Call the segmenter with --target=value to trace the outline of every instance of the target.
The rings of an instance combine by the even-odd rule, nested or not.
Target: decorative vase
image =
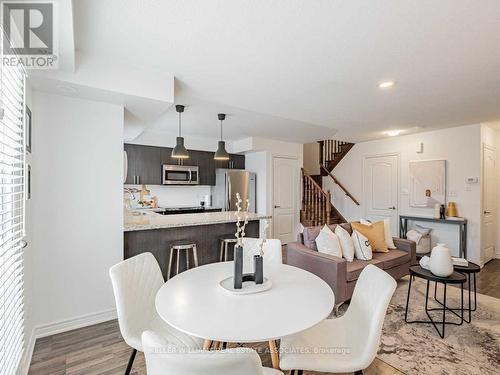
[[[242,201],[239,193],[236,193],[237,201],[236,205],[237,209],[236,215],[237,219],[236,226],[237,230],[235,234],[237,241],[234,248],[234,264],[233,287],[235,290],[242,289],[244,282],[253,282],[258,285],[264,283],[263,268],[263,253],[264,255],[263,247],[266,240],[265,238],[260,242],[259,254],[253,256],[254,269],[252,273],[247,273],[243,274],[243,239],[245,236],[245,229],[248,222],[248,217],[249,199],[246,200],[246,210],[242,211],[241,206]],[[240,215],[241,211],[245,214],[244,220],[242,222]],[[264,232],[267,227],[267,221],[264,227]]]
[[[234,289],[240,289],[242,288],[243,278],[243,247],[237,244],[236,244],[234,248],[234,274],[233,278],[234,284]]]
[[[429,264],[430,258],[427,256],[423,256],[420,260],[419,262],[420,266],[424,269],[429,270]]]
[[[257,284],[262,284],[264,279],[263,274],[263,257],[259,255],[255,255],[254,258],[254,282]]]
[[[438,203],[436,203],[434,207],[434,218],[438,219],[441,218],[441,212],[440,214],[441,209],[441,205]]]
[[[455,202],[449,202],[448,205],[447,212],[447,216],[454,217],[458,217],[458,211]]]
[[[429,262],[429,267],[431,272],[435,275],[439,277],[447,277],[451,275],[454,270],[451,255],[450,249],[443,243],[438,243],[432,250]]]

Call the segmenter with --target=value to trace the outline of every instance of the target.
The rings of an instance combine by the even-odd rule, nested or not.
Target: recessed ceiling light
[[[402,130],[391,130],[384,133],[387,134],[387,135],[392,137],[397,136],[401,134]]]
[[[379,88],[385,89],[388,88],[393,87],[395,83],[394,81],[384,81],[379,83]]]

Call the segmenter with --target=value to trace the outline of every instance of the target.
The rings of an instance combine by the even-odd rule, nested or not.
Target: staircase
[[[320,147],[319,149],[320,175],[311,175],[302,168],[302,178],[303,182],[302,197],[302,208],[300,212],[300,221],[304,227],[315,226],[327,224],[335,224],[342,223],[347,221],[335,207],[332,203],[330,190],[325,191],[322,187],[323,176],[330,176],[339,187],[357,206],[359,203],[338,180],[331,172],[335,167],[349,151],[355,145],[352,143],[334,140],[323,140],[318,142]]]
[[[335,224],[343,222],[346,222],[345,218],[339,213],[331,203],[331,194],[329,190],[325,192],[316,180],[317,176],[310,175],[302,168],[303,189],[302,200],[302,208],[300,212],[300,221],[304,227],[321,225],[326,224]]]
[[[328,170],[326,171],[332,172],[333,170],[354,145],[354,143],[347,142],[335,140],[321,140],[323,141],[318,141],[319,145],[319,153],[320,165],[322,165]],[[326,176],[322,171],[321,175]]]

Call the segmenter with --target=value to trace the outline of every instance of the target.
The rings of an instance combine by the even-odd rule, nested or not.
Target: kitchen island
[[[189,214],[161,215],[152,211],[141,212],[133,211],[124,211],[124,259],[146,252],[150,252],[154,254],[160,265],[163,274],[166,279],[171,244],[180,241],[193,242],[197,243],[197,249],[199,265],[211,263],[219,261],[220,243],[220,238],[233,238],[236,231],[236,216],[234,211],[218,212],[209,212]],[[259,237],[260,220],[270,219],[271,216],[249,213],[248,222],[245,232],[247,237]],[[180,259],[182,271],[187,266],[183,255]]]

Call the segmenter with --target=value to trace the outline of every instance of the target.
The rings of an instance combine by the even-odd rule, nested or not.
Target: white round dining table
[[[273,367],[278,367],[278,358],[274,340],[308,329],[328,317],[333,309],[335,300],[334,293],[328,284],[314,274],[296,267],[283,264],[264,269],[264,276],[271,280],[273,288],[259,293],[240,295],[234,294],[222,288],[218,283],[233,274],[233,262],[220,262],[201,266],[183,272],[169,280],[158,290],[155,301],[157,312],[166,323],[187,334],[204,339],[220,342],[247,343],[269,341],[271,348]]]

